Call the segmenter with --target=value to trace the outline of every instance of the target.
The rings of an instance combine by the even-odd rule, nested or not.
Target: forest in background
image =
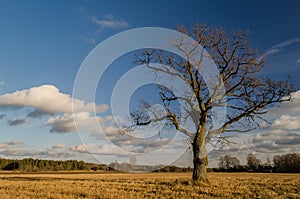
[[[126,163],[122,163],[114,162],[108,165],[102,164],[91,163],[87,163],[83,161],[71,160],[50,160],[36,159],[28,158],[20,160],[12,159],[6,159],[0,158],[0,170],[7,171],[37,172],[56,171],[88,170],[99,171],[138,171],[170,172],[191,172],[193,168],[187,167],[180,167],[172,165],[170,166],[159,165],[157,166],[141,165]],[[268,158],[267,162],[264,163],[254,155],[250,154],[247,157],[247,161],[246,165],[241,165],[239,158],[228,155],[221,156],[219,159],[219,167],[215,168],[209,168],[207,172],[270,172],[293,173],[300,173],[300,153],[290,153],[283,155],[278,155],[274,156],[272,161]]]

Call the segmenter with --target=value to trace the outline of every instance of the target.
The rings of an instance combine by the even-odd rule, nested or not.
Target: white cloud
[[[2,86],[6,83],[4,81],[0,80],[0,86]]]
[[[300,59],[297,59],[296,62],[298,64],[300,64]]]
[[[66,114],[53,117],[49,118],[47,122],[44,124],[51,127],[50,132],[56,133],[60,133],[77,132],[77,130],[80,132],[89,132],[91,137],[99,138],[97,139],[103,138],[104,134],[109,137],[114,136],[118,134],[118,130],[114,125],[114,121],[112,117],[110,116],[107,117],[93,116],[88,112],[79,112],[81,113],[71,114]],[[97,125],[99,124],[100,126]]]
[[[271,125],[265,125],[261,132],[256,134],[250,141],[253,146],[247,145],[257,152],[261,154],[270,154],[274,155],[292,152],[298,152],[300,149],[300,90],[291,94],[291,101],[283,103],[278,107],[272,108],[267,115],[272,118]]]
[[[129,26],[128,22],[122,19],[117,19],[112,15],[106,15],[105,17],[101,19],[95,16],[91,16],[89,17],[92,23],[93,23],[101,27],[102,28],[110,28],[114,29],[125,28]]]
[[[287,115],[283,115],[281,116],[273,122],[272,127],[275,128],[291,130],[295,130],[300,129],[300,117],[293,116]]]
[[[107,110],[108,106],[106,105],[96,105],[93,103],[84,103],[84,101],[77,99],[72,99],[70,95],[62,93],[53,85],[43,85],[41,86],[35,87],[25,90],[17,91],[13,93],[1,95],[0,98],[0,107],[14,108],[18,108],[31,107],[36,109],[27,115],[33,117],[38,117],[45,114],[49,114],[49,115],[57,113],[73,113],[72,104],[72,100],[76,109],[75,112],[91,112],[95,110],[97,112],[103,112]]]
[[[267,50],[264,54],[260,56],[258,60],[260,61],[264,58],[271,54],[273,54],[279,52],[279,49],[269,49],[271,50]]]
[[[106,144],[102,146],[101,146],[98,151],[95,151],[99,153],[97,154],[103,154],[110,155],[108,154],[124,155],[130,154],[130,153],[125,151],[121,148],[120,148],[113,144]]]
[[[69,149],[69,151],[81,153],[89,153],[87,147],[87,145],[80,145],[74,146],[76,145],[71,145]]]
[[[294,43],[300,42],[300,38],[292,38],[294,39],[290,39],[275,45],[270,48],[271,49],[282,48],[282,47],[290,45]]]
[[[251,136],[246,144],[247,148],[246,152],[253,151],[258,153],[262,158],[271,157],[278,154],[283,154],[293,152],[298,152],[300,149],[300,90],[291,94],[291,101],[280,104],[280,106],[272,108],[266,116],[271,118],[271,125],[265,125],[264,128],[253,136]]]
[[[90,115],[94,110],[98,113],[106,111],[108,107],[107,105],[97,105],[94,103],[86,103],[82,100],[76,99],[72,99],[70,95],[62,93],[53,85],[43,85],[41,86],[35,87],[25,90],[18,91],[8,94],[0,95],[0,107],[5,108],[18,109],[25,108],[29,108],[32,110],[27,115],[27,117],[22,117],[15,119],[10,119],[6,122],[9,126],[13,126],[25,124],[29,124],[28,118],[39,118],[45,115],[51,116],[44,125],[51,127],[49,132],[58,133],[77,132],[76,126],[80,130],[88,131],[93,137],[103,137],[103,135],[99,129],[98,122],[108,135],[116,133],[117,129],[113,127],[114,118],[110,116],[104,117]],[[0,119],[4,119],[5,115],[0,115]],[[73,105],[74,109],[72,107],[72,101]],[[75,118],[76,124],[74,121]]]
[[[76,126],[72,114],[66,114],[58,116],[49,118],[47,122],[44,124],[51,127],[50,132],[55,133],[60,133],[73,132],[77,132]]]
[[[261,153],[270,153],[274,155],[279,154],[291,152],[298,152],[300,148],[300,132],[286,130],[278,129],[276,130],[272,130],[267,132],[256,134],[251,141],[254,150]]]
[[[99,146],[93,143],[90,143],[90,144],[74,146],[74,145],[69,148],[70,152],[85,153],[99,155],[124,155],[131,154],[127,152],[113,144],[106,144]]]

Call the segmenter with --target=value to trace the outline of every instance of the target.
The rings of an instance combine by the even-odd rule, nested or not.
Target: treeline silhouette
[[[219,160],[219,167],[212,170],[215,172],[273,172],[296,173],[300,173],[300,154],[298,153],[288,153],[290,154],[281,155],[277,155],[273,157],[273,165],[271,162],[268,157],[267,162],[264,163],[254,155],[250,153],[247,157],[247,161],[246,165],[241,165],[239,159],[235,157],[228,155],[221,156]]]
[[[71,160],[48,160],[36,159],[28,158],[20,160],[6,159],[0,158],[0,170],[17,170],[27,172],[49,171],[59,171],[80,170],[107,170],[107,166],[103,164],[101,164],[87,163],[83,161]]]
[[[58,171],[87,170],[100,171],[122,171],[126,172],[137,171],[169,172],[191,172],[193,169],[190,167],[180,167],[172,165],[168,166],[158,165],[160,166],[139,165],[127,163],[121,163],[115,162],[108,165],[102,164],[91,163],[87,163],[83,161],[71,160],[47,160],[27,158],[22,160],[6,159],[0,158],[0,170],[9,171],[16,170],[14,171],[33,172]],[[230,155],[225,155],[220,157],[219,162],[219,168],[208,168],[208,172],[273,172],[296,173],[300,173],[300,153],[291,153],[283,155],[277,155],[273,157],[273,163],[271,163],[269,157],[265,163],[264,163],[253,154],[249,154],[247,157],[247,161],[246,165],[241,165],[239,159]]]

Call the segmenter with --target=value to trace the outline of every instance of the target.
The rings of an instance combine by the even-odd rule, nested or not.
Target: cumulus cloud
[[[99,146],[93,143],[89,143],[91,144],[83,145],[85,144],[76,146],[72,145],[69,149],[71,152],[84,153],[92,154],[97,155],[122,155],[131,154],[125,151],[113,144],[106,144]]]
[[[71,114],[66,114],[53,117],[49,118],[47,122],[44,124],[51,127],[50,132],[55,133],[64,133],[81,131],[85,131],[89,132],[92,137],[99,138],[103,138],[104,133],[108,137],[117,135],[118,134],[118,130],[114,125],[114,120],[111,116],[103,117],[97,116],[93,116],[88,112],[79,112],[81,113]],[[100,126],[97,125],[99,124]]]
[[[93,23],[101,27],[102,28],[109,28],[114,29],[125,28],[129,26],[128,22],[122,19],[118,19],[116,18],[111,14],[109,15],[107,15],[103,18],[99,18],[95,16],[91,16],[89,17],[92,23]]]
[[[283,115],[281,116],[273,122],[272,127],[275,128],[291,130],[295,130],[300,129],[300,116],[297,116]]]
[[[1,95],[0,98],[0,107],[9,108],[19,108],[30,107],[35,109],[34,111],[28,114],[28,116],[33,117],[38,117],[47,114],[51,115],[57,113],[73,113],[72,104],[72,100],[75,108],[74,112],[85,112],[83,111],[91,112],[95,110],[97,112],[103,112],[107,110],[108,106],[106,105],[96,105],[93,103],[85,103],[84,101],[77,99],[72,99],[70,95],[62,93],[53,85],[44,85],[35,87],[25,90],[17,91],[13,93]]]
[[[26,124],[30,124],[29,123],[26,118],[22,117],[20,118],[18,118],[14,120],[8,120],[7,123],[9,126],[14,126]]]
[[[51,127],[50,132],[55,133],[62,133],[71,132],[75,132],[77,131],[73,116],[71,115],[73,114],[65,114],[63,115],[49,118],[47,122],[45,123],[46,125]]]
[[[113,149],[109,149],[108,147],[113,145],[104,146],[96,148],[96,145],[86,145],[73,146],[69,149],[72,151],[83,153],[87,153],[91,152],[97,154],[108,154],[108,151],[113,150],[111,151],[117,152],[115,147],[119,147],[128,151],[141,153],[150,152],[161,148],[165,146],[170,142],[170,138],[160,138],[156,137],[147,139],[142,139],[132,136],[126,134],[124,135],[120,133],[118,128],[114,124],[114,118],[110,116],[104,117],[97,116],[93,116],[87,112],[81,112],[83,113],[71,114],[66,114],[59,116],[49,118],[45,125],[50,126],[50,132],[55,133],[62,133],[75,132],[86,133],[97,140],[109,139],[114,146]],[[118,151],[119,154],[123,154],[123,152]],[[74,121],[74,115],[77,118]],[[99,128],[98,123],[100,126]]]
[[[27,117],[21,117],[17,119],[10,119],[6,122],[9,126],[13,126],[25,124],[29,124],[28,119],[31,118],[40,118],[43,116],[50,116],[44,126],[50,126],[50,132],[55,133],[60,133],[77,132],[77,129],[87,131],[94,137],[103,137],[103,134],[99,131],[98,122],[105,133],[112,134],[118,131],[112,126],[113,118],[109,117],[91,116],[92,112],[100,113],[106,111],[109,107],[106,105],[97,105],[94,103],[86,103],[82,100],[74,99],[69,95],[61,92],[53,85],[43,85],[41,86],[35,87],[25,90],[18,91],[8,94],[0,95],[0,108],[16,109],[27,108],[31,110],[27,115]],[[6,115],[2,114],[0,118],[1,119]],[[73,101],[73,107],[71,106]]]
[[[252,140],[250,141],[253,143],[253,147],[257,152],[264,153],[269,153],[278,154],[291,152],[295,152],[299,151],[300,147],[300,132],[293,132],[286,130],[278,129],[276,130],[272,130],[264,133],[256,134]]]

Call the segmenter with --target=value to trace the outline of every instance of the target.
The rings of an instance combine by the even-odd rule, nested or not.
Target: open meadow
[[[191,173],[144,173],[140,174],[120,173],[103,173],[89,172],[41,173],[24,173],[0,172],[0,192],[1,198],[127,198],[223,198],[300,198],[300,174],[276,174],[272,173],[268,174],[254,173],[209,173],[210,185],[200,186],[192,185],[190,178]]]

